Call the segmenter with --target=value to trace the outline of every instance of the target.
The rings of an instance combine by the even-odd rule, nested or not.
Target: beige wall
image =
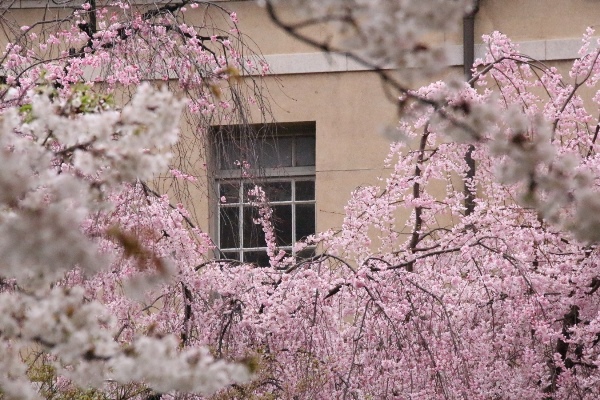
[[[487,0],[481,0],[481,8],[480,13],[477,17],[477,36],[496,30],[503,32],[516,41],[538,39],[571,38],[580,38],[588,26],[594,26],[600,24],[600,2],[596,0]]]
[[[476,18],[476,38],[495,30],[501,31],[515,41],[549,39],[580,38],[587,27],[600,25],[600,0],[480,0],[480,8]],[[237,13],[240,18],[240,29],[254,40],[264,54],[300,53],[315,51],[305,44],[299,43],[277,28],[269,19],[265,12],[252,1],[225,1],[221,4]],[[462,27],[459,26],[456,32],[439,39],[454,44],[462,44]],[[293,20],[293,16],[283,10],[282,14],[286,19]],[[313,29],[315,35],[325,35],[325,30]]]

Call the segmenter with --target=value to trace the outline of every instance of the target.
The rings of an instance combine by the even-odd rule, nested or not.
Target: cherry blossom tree
[[[132,8],[129,3],[113,3],[101,6],[94,1],[66,9],[45,9],[40,20],[28,27],[11,20],[13,8],[3,6],[1,17],[10,42],[0,59],[4,78],[0,88],[1,156],[4,167],[0,177],[2,254],[0,343],[3,354],[0,371],[0,395],[4,398],[33,398],[72,395],[135,397],[174,393],[211,393],[231,383],[248,380],[252,362],[229,363],[215,358],[210,349],[189,338],[189,298],[195,266],[213,253],[209,237],[194,228],[187,211],[157,194],[146,182],[170,170],[174,178],[193,182],[190,169],[197,168],[188,161],[185,173],[179,169],[171,153],[178,150],[179,116],[185,114],[192,127],[184,146],[192,146],[204,139],[209,124],[238,122],[252,105],[267,114],[259,92],[239,79],[242,74],[261,76],[268,67],[245,46],[236,27],[237,16],[210,2],[188,2]],[[196,10],[205,24],[185,23],[186,6]],[[189,99],[179,101],[167,90],[175,87]],[[150,89],[148,81],[165,80],[162,90]]]
[[[0,5],[2,24],[9,43],[0,61],[6,84],[0,93],[5,106],[19,103],[28,90],[41,83],[48,83],[56,87],[62,97],[68,97],[73,86],[79,83],[92,84],[90,90],[99,93],[111,93],[116,104],[126,104],[141,81],[151,81],[187,98],[188,103],[181,116],[187,128],[180,132],[182,139],[175,144],[173,150],[179,156],[171,159],[171,171],[197,177],[206,175],[209,128],[216,125],[247,124],[251,112],[270,121],[270,109],[262,90],[260,79],[268,70],[268,66],[246,36],[238,30],[236,14],[229,11],[217,2],[205,1],[157,2],[122,2],[92,1],[83,3],[70,0],[59,5],[49,2],[47,9],[27,10],[40,18],[31,25],[22,26],[23,10],[15,10],[11,1]],[[161,191],[177,193],[183,201],[189,191],[172,176],[163,174],[160,184]],[[205,193],[208,189],[201,179],[185,183]]]
[[[205,330],[220,353],[238,356],[253,348],[260,362],[256,378],[250,385],[231,387],[222,398],[243,398],[270,393],[283,398],[532,398],[598,398],[598,287],[595,210],[596,188],[597,118],[585,110],[597,108],[597,96],[585,100],[579,95],[583,86],[596,86],[598,50],[592,50],[591,30],[585,36],[580,59],[575,61],[567,79],[557,71],[520,54],[507,38],[497,33],[484,38],[489,53],[476,63],[478,91],[467,84],[435,82],[414,92],[399,127],[405,140],[393,143],[385,164],[394,171],[379,186],[357,188],[347,206],[342,229],[318,234],[302,245],[317,245],[320,253],[311,259],[275,258],[268,269],[222,263],[201,265],[201,277],[219,295],[196,302],[208,306],[195,311],[202,319],[219,322]],[[478,193],[474,210],[466,216],[462,183],[468,169],[463,156],[469,143],[475,146],[473,154],[479,169],[469,183]],[[266,234],[272,231],[267,213],[262,222]],[[402,210],[412,210],[409,219],[402,217]]]
[[[125,199],[136,194],[135,188],[122,187],[123,183],[147,179],[164,169],[168,159],[165,153],[177,138],[178,114],[185,105],[165,91],[155,93],[145,84],[127,107],[119,111],[108,109],[105,100],[83,92],[71,91],[71,101],[60,101],[55,89],[36,87],[42,93],[31,93],[26,107],[6,109],[2,115],[2,224],[3,281],[1,294],[3,366],[0,378],[2,394],[8,398],[36,398],[34,387],[27,384],[29,371],[39,368],[39,363],[48,363],[73,384],[85,387],[102,387],[107,379],[118,383],[141,382],[160,392],[179,390],[194,392],[211,392],[232,381],[248,379],[248,370],[243,366],[215,362],[207,350],[190,346],[178,352],[179,339],[172,330],[127,330],[129,326],[119,327],[125,320],[111,309],[111,284],[127,285],[112,290],[142,296],[154,285],[169,281],[176,272],[173,262],[177,255],[163,254],[147,244],[160,221],[177,240],[183,213],[171,218],[165,199],[147,200],[143,210],[132,200],[120,206]],[[203,254],[206,239],[184,229],[187,240],[178,240],[179,251]],[[131,317],[136,308],[123,303],[123,294],[119,309]],[[88,107],[82,114],[80,102]]]
[[[477,62],[474,82],[480,86],[479,92],[461,83],[437,83],[412,92],[384,71],[380,76],[399,92],[399,105],[403,116],[399,130],[405,140],[393,144],[386,164],[394,170],[381,186],[358,189],[346,208],[346,218],[341,230],[318,234],[309,244],[321,246],[322,252],[310,260],[285,259],[260,270],[246,266],[211,271],[205,264],[205,275],[229,273],[220,285],[225,300],[215,315],[228,315],[214,334],[219,349],[225,347],[234,354],[248,347],[240,339],[256,348],[264,363],[253,385],[231,388],[227,397],[276,392],[280,397],[321,398],[597,398],[598,330],[596,250],[598,224],[595,156],[598,120],[586,107],[597,108],[597,96],[583,96],[584,87],[596,87],[599,57],[590,31],[585,35],[580,55],[566,79],[557,71],[519,53],[506,37],[496,34],[486,38],[488,55]],[[351,17],[362,10],[391,20],[399,14],[368,9],[374,1],[347,8],[340,2],[332,1],[321,7],[297,3],[307,14],[307,21],[293,25],[281,21],[272,2],[264,2],[273,19],[294,36],[330,52],[336,43],[320,43],[300,32],[304,26],[331,20],[356,27],[360,37],[363,19]],[[465,216],[463,184],[467,169],[463,156],[472,143],[478,172],[467,184],[479,194],[472,214]],[[408,221],[400,216],[403,209],[413,210]],[[360,54],[352,53],[353,57],[377,68]],[[447,188],[443,196],[432,194],[441,186]],[[264,219],[264,230],[271,231],[269,220]],[[389,33],[389,23],[380,29]]]

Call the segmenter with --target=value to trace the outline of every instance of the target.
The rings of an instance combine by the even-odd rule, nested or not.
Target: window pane
[[[276,241],[279,246],[288,246],[292,244],[292,205],[276,205],[272,206],[273,212],[272,221],[277,239]]]
[[[297,204],[296,207],[296,240],[299,240],[315,233],[315,204]]]
[[[265,182],[256,184],[262,188],[265,193],[266,197],[269,202],[286,201],[291,201],[291,182],[287,182]],[[254,201],[255,200],[254,196],[248,196],[248,191],[254,189],[255,184],[245,184],[244,187],[244,202]]]
[[[219,245],[221,249],[232,248],[239,248],[239,207],[220,207],[220,241]]]
[[[315,200],[315,181],[296,181],[295,186],[296,184],[296,200]]]
[[[316,145],[316,141],[314,136],[296,136],[295,156],[295,160],[296,166],[315,166],[316,155],[315,150]]]
[[[222,255],[224,259],[237,260],[241,259],[240,258],[239,252],[223,252]]]
[[[265,138],[257,143],[258,153],[257,168],[271,168],[288,167],[292,166],[292,149],[293,137],[279,137],[277,138]]]
[[[223,204],[232,203],[238,203],[239,199],[239,183],[222,182],[219,186],[219,203]],[[222,198],[225,197],[225,201],[223,203]]]
[[[257,201],[256,196],[250,196],[248,192],[255,189],[253,188],[259,184],[251,183],[244,183],[243,190],[243,201],[244,203],[248,203],[253,201]]]
[[[257,207],[252,206],[248,206],[243,208],[243,218],[244,222],[243,227],[243,248],[263,247],[267,246],[266,245],[264,234],[261,224],[256,224],[254,221],[258,219],[259,215]]]
[[[256,202],[259,199],[254,195],[250,195],[249,192],[255,190],[253,189],[257,186],[263,188],[263,192],[265,189],[262,187],[265,186],[261,183],[256,182],[256,183],[252,182],[254,183],[245,183],[243,189],[243,195],[244,203]]]
[[[269,266],[269,258],[266,251],[249,251],[243,253],[243,262],[253,263],[259,266],[264,267]]]
[[[269,202],[284,201],[290,201],[292,193],[291,186],[292,182],[267,182],[262,185],[263,189],[265,192],[267,198]]]
[[[240,148],[240,144],[234,140],[223,140],[219,145],[219,169],[239,169],[239,166],[235,164],[237,160],[238,161],[242,161],[242,157]]]

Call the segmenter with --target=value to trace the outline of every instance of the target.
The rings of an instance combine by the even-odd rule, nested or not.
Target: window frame
[[[296,166],[296,160],[297,140],[292,140],[292,166],[285,166],[273,168],[252,168],[248,170],[259,176],[248,177],[241,167],[234,169],[221,169],[223,141],[228,139],[221,137],[213,141],[213,159],[211,163],[214,169],[214,199],[213,204],[214,216],[211,223],[214,234],[214,241],[219,251],[220,258],[229,258],[224,255],[236,253],[236,260],[244,262],[245,254],[251,252],[266,252],[267,247],[244,247],[244,209],[250,206],[250,202],[245,198],[244,187],[248,184],[256,184],[276,182],[291,182],[291,194],[289,200],[269,201],[272,206],[291,205],[291,245],[281,245],[276,248],[290,254],[297,255],[293,245],[301,238],[297,238],[297,205],[313,205],[314,223],[314,231],[316,231],[317,219],[316,194],[316,125],[315,121],[276,124],[260,124],[244,126],[236,125],[216,126],[211,128],[211,136],[214,140],[215,135],[229,134],[238,135],[245,131],[258,132],[257,140],[272,138],[277,144],[277,139],[283,137],[315,137],[313,146],[315,165],[305,166]],[[236,238],[238,243],[236,247],[221,248],[221,212],[222,208],[236,208],[238,221]],[[239,185],[237,203],[221,203],[221,186],[224,182]],[[298,200],[296,193],[296,182],[309,181],[314,182],[313,197],[309,200]]]

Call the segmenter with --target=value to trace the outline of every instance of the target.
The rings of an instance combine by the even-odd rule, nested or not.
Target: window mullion
[[[244,244],[244,212],[243,214],[244,206],[244,198],[243,196],[244,186],[243,182],[240,182],[238,196],[239,194],[238,217],[239,222],[238,224],[239,240],[238,247],[239,245],[238,254],[239,259],[243,262],[243,258],[244,254],[243,252]]]
[[[292,191],[291,195],[292,205],[292,222],[291,226],[292,232],[291,238],[292,236],[292,255],[296,254],[295,253],[294,249],[294,245],[297,241],[296,236],[296,207],[295,203],[296,195],[296,183],[294,179],[291,180],[292,184]]]

